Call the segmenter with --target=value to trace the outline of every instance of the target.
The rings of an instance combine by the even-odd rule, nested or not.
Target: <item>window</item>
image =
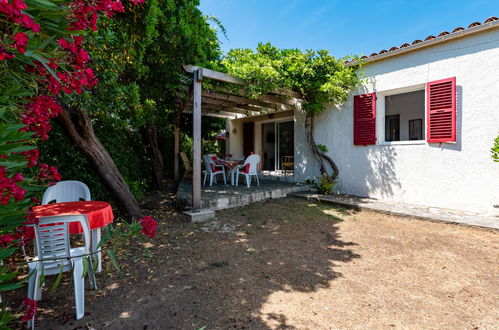
[[[354,145],[366,146],[376,144],[378,134],[381,135],[381,143],[390,143],[400,141],[425,141],[429,143],[443,143],[456,142],[456,77],[426,83],[426,87],[422,85],[398,89],[398,93],[381,92],[379,99],[376,93],[363,94],[354,96],[353,117],[353,137]],[[377,116],[376,106],[381,107],[381,113]]]
[[[425,91],[423,90],[385,96],[385,141],[389,142],[396,141],[422,140],[424,135],[424,129],[422,125],[417,125],[416,122],[422,123],[425,117]]]

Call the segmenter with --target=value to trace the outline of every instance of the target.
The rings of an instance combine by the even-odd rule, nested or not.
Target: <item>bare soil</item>
[[[124,271],[118,273],[105,261],[106,271],[98,275],[99,291],[86,290],[86,316],[80,321],[74,321],[74,304],[71,282],[65,282],[54,294],[45,290],[37,325],[41,329],[207,329],[309,329],[368,328],[497,329],[499,322],[499,241],[497,232],[442,223],[438,223],[365,211],[356,211],[324,204],[314,204],[304,200],[289,198],[258,203],[245,207],[217,212],[217,220],[202,224],[185,223],[167,203],[153,203],[154,209],[147,209],[159,222],[158,234],[154,240],[143,238],[124,244],[117,255]],[[22,299],[24,292],[10,298],[16,301]]]

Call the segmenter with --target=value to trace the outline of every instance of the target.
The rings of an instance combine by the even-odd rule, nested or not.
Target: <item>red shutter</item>
[[[431,143],[454,142],[456,141],[456,77],[430,82],[427,83],[427,89],[426,93],[427,103],[427,142]]]
[[[354,145],[370,145],[376,143],[376,96],[375,92],[370,94],[358,95],[354,96]]]

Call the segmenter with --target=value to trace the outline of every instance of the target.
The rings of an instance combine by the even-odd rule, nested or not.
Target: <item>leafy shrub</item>
[[[327,153],[329,151],[326,145],[321,144],[317,144],[317,148],[320,152],[325,153]]]
[[[494,146],[492,147],[491,151],[493,160],[496,162],[499,162],[499,135],[498,135],[495,140]]]
[[[336,179],[332,181],[330,179],[327,175],[322,175],[319,180],[317,184],[316,182],[316,187],[319,193],[322,194],[329,195],[333,193],[334,186],[335,186],[337,182]]]

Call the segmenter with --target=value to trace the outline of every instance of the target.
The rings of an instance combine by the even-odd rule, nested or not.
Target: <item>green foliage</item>
[[[334,186],[336,185],[337,181],[335,180],[331,180],[329,176],[325,175],[322,175],[319,179],[319,180],[316,184],[316,186],[318,193],[322,194],[329,195],[333,193]]]
[[[256,52],[250,49],[232,49],[222,61],[222,67],[229,73],[245,78],[249,83],[247,90],[250,95],[255,95],[281,88],[292,90],[300,93],[303,97],[302,109],[309,115],[318,115],[324,110],[327,103],[340,104],[346,101],[347,97],[360,82],[360,77],[356,72],[358,66],[345,66],[345,59],[337,59],[329,54],[328,50],[310,51],[303,52],[297,49],[279,49],[268,43],[258,45]]]
[[[325,145],[321,144],[317,144],[317,147],[319,151],[323,153],[327,153],[328,151],[328,147]]]
[[[140,199],[151,186],[152,162],[144,147],[145,142],[140,131],[146,125],[157,127],[160,150],[167,165],[173,164],[173,125],[178,95],[186,92],[182,89],[189,81],[183,68],[183,64],[203,64],[220,59],[220,50],[216,32],[207,22],[214,19],[205,17],[198,8],[199,0],[147,0],[143,5],[126,7],[126,12],[111,19],[100,19],[99,30],[87,37],[85,47],[89,50],[94,70],[99,79],[98,88],[65,98],[62,102],[90,113],[96,134],[110,154],[135,196]],[[55,159],[64,178],[80,179],[88,184],[96,198],[106,199],[110,197],[98,179],[89,163],[74,148],[62,133],[58,132],[42,146],[44,159]],[[191,150],[190,138],[184,134],[182,138],[182,151]],[[189,134],[191,125],[189,116],[184,116],[182,128]],[[166,166],[167,175],[173,175],[173,166]],[[213,121],[203,118],[203,129]]]
[[[99,117],[94,120],[94,128],[101,141],[110,154],[135,196],[140,199],[150,187],[151,181],[151,172],[149,160],[142,145],[140,136],[136,130],[128,130],[116,125],[113,121]],[[53,127],[48,140],[42,141],[39,145],[41,161],[53,164],[58,167],[63,178],[85,182],[89,187],[92,193],[92,200],[111,200],[108,192],[95,173],[92,166],[88,161],[73,145],[57,122],[53,122]]]
[[[499,135],[498,135],[495,140],[494,145],[491,149],[492,157],[495,162],[499,162]]]

